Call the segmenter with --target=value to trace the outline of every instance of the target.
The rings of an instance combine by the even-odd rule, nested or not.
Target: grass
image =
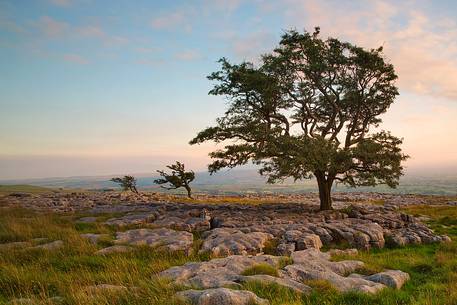
[[[113,236],[114,229],[99,222],[94,224],[76,224],[75,220],[84,215],[39,214],[21,209],[10,209],[0,208],[0,242],[29,241],[38,238],[45,238],[49,241],[63,240],[65,247],[56,251],[13,249],[0,249],[0,304],[4,304],[15,298],[30,298],[37,304],[52,304],[50,298],[55,297],[63,298],[62,304],[181,304],[172,298],[176,291],[182,288],[157,277],[159,272],[172,266],[184,264],[189,261],[200,261],[209,259],[208,254],[196,254],[188,256],[182,253],[169,253],[139,246],[134,252],[104,256],[93,256],[95,251],[113,242],[108,239],[95,246],[79,236],[83,233],[103,233]],[[298,295],[289,289],[276,285],[263,285],[259,283],[246,283],[243,288],[254,292],[259,296],[267,299],[274,305],[322,304],[326,305],[341,304],[383,304],[446,305],[457,304],[457,242],[446,244],[417,245],[398,248],[375,249],[369,252],[360,252],[356,258],[340,256],[333,259],[356,259],[364,261],[367,265],[359,272],[368,274],[385,269],[399,269],[411,274],[411,280],[400,290],[387,289],[374,296],[355,293],[337,293],[327,282],[317,281],[307,283],[315,289],[311,295]],[[452,239],[457,240],[457,207],[443,206],[411,206],[403,211],[415,215],[422,215],[430,217],[429,225],[440,234],[448,234]],[[119,292],[97,291],[88,290],[89,285],[108,284],[126,286],[127,290]],[[268,265],[258,265],[244,271],[246,275],[255,274],[265,274],[276,275],[278,270]],[[196,253],[201,242],[197,233],[194,251]],[[100,215],[101,221],[113,215]],[[282,265],[290,263],[286,259]]]
[[[52,192],[53,190],[49,188],[36,186],[28,185],[0,185],[0,195],[6,195],[12,193],[27,193],[36,194],[43,193]]]

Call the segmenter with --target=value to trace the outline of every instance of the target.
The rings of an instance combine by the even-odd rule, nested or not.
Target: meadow
[[[43,243],[43,238],[50,240],[63,240],[64,248],[54,251],[48,251],[40,249],[19,249],[0,247],[0,304],[7,304],[16,298],[18,304],[183,304],[172,298],[175,292],[183,289],[157,276],[159,272],[175,265],[180,265],[190,261],[203,261],[211,258],[206,254],[187,256],[183,253],[169,253],[145,247],[139,247],[133,252],[99,256],[94,255],[95,250],[113,244],[109,237],[94,245],[79,235],[83,233],[106,233],[113,237],[115,229],[99,222],[90,224],[78,223],[74,220],[87,215],[83,213],[66,214],[38,213],[22,209],[0,208],[0,243],[29,241],[33,244]],[[260,297],[268,299],[273,305],[326,304],[457,304],[457,241],[445,244],[414,245],[405,247],[377,249],[366,252],[361,251],[355,259],[365,262],[366,266],[360,273],[369,273],[378,272],[384,269],[399,269],[409,273],[412,279],[400,290],[387,289],[375,295],[366,295],[358,293],[339,293],[326,282],[317,281],[305,283],[316,289],[309,295],[300,295],[278,285],[262,285],[258,283],[244,284],[243,288],[254,292]],[[422,215],[430,217],[429,224],[437,233],[449,235],[453,240],[457,240],[457,207],[445,206],[421,206],[409,206],[403,211],[417,216]],[[253,270],[246,270],[246,274],[274,274],[275,270],[260,267]],[[127,289],[97,289],[93,286],[105,283],[123,286]],[[201,244],[199,236],[195,234],[196,240],[193,247],[197,250]],[[102,221],[117,215],[105,214],[98,220]],[[335,261],[346,257],[334,257]]]

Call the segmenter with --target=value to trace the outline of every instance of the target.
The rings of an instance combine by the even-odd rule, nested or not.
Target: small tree
[[[161,187],[169,190],[172,189],[177,189],[182,187],[186,189],[188,197],[192,198],[190,183],[195,179],[195,172],[191,171],[186,172],[185,169],[184,164],[176,160],[176,164],[165,166],[173,171],[169,174],[163,171],[157,170],[161,177],[164,177],[154,180],[154,183],[161,185]],[[164,186],[161,184],[169,184],[169,186]]]
[[[228,102],[228,108],[223,116],[217,119],[216,125],[200,132],[189,144],[195,144],[211,141],[225,144],[225,148],[209,153],[214,160],[209,166],[209,171],[213,173],[223,168],[231,168],[253,162],[261,167],[260,174],[268,175],[268,182],[272,183],[291,177],[296,180],[315,177],[318,185],[321,210],[332,209],[331,189],[334,182],[339,182],[352,186],[372,186],[382,183],[395,188],[404,169],[400,163],[408,157],[401,152],[402,140],[385,131],[375,131],[381,122],[380,115],[386,112],[399,93],[394,83],[397,78],[393,65],[384,59],[381,48],[368,50],[334,38],[321,39],[318,27],[314,33],[290,31],[283,35],[278,47],[271,53],[263,56],[259,66],[248,62],[232,64],[224,58],[220,59],[221,69],[207,77],[216,83],[209,94],[225,96]]]
[[[136,183],[137,183],[136,179],[132,176],[127,175],[122,178],[118,177],[112,178],[110,181],[117,183],[120,185],[123,191],[127,191],[129,190],[137,194],[139,193],[136,187]]]

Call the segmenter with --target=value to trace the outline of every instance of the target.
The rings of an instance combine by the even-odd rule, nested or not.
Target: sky
[[[236,63],[245,60],[256,62],[261,54],[271,51],[277,44],[283,32],[292,29],[312,31],[315,26],[320,26],[323,37],[332,36],[370,49],[383,45],[387,59],[393,63],[397,72],[400,95],[383,118],[383,128],[404,139],[403,150],[412,157],[406,164],[408,172],[418,169],[457,169],[457,3],[453,1],[417,1],[245,0],[157,1],[47,0],[0,0],[0,179],[8,179],[152,172],[176,160],[182,160],[193,170],[204,170],[209,160],[207,153],[215,147],[210,143],[192,147],[187,143],[202,129],[213,124],[224,111],[226,104],[222,97],[207,96],[212,84],[205,77],[218,69],[217,59],[225,57]]]

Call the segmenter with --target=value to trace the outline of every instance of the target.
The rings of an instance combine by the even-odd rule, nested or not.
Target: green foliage
[[[157,170],[161,177],[164,177],[154,180],[154,183],[161,185],[162,188],[169,189],[177,189],[182,187],[186,189],[189,198],[192,198],[191,191],[190,183],[195,179],[195,173],[192,171],[185,171],[185,167],[183,163],[176,161],[176,163],[166,167],[172,170],[171,175],[161,170]],[[163,186],[164,183],[170,186]]]
[[[390,187],[396,187],[403,170],[401,162],[408,157],[399,150],[402,140],[385,131],[374,133],[369,132],[381,123],[380,115],[386,112],[398,94],[395,84],[396,76],[393,66],[384,60],[381,48],[369,50],[332,38],[324,40],[319,37],[319,28],[314,33],[290,31],[283,35],[278,47],[271,54],[265,54],[258,66],[248,62],[233,65],[225,58],[220,59],[221,69],[207,77],[216,82],[209,94],[225,96],[229,102],[225,115],[217,119],[217,125],[201,131],[190,143],[195,144],[211,141],[225,144],[224,148],[211,152],[209,156],[215,160],[208,166],[211,174],[225,167],[231,168],[253,162],[261,167],[260,173],[267,176],[270,184],[291,177],[298,181],[316,176],[318,182],[322,208],[331,208],[330,190],[334,180],[353,187],[386,184]]]
[[[129,190],[137,194],[138,194],[138,191],[136,187],[137,182],[135,178],[132,176],[127,175],[122,178],[118,177],[112,178],[110,181],[117,183],[120,185],[123,191],[127,191]]]

